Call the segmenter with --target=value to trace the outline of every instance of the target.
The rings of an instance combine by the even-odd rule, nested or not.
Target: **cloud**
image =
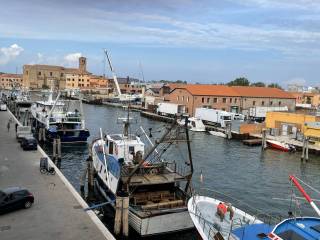
[[[68,54],[64,56],[64,60],[65,62],[68,66],[73,65],[76,63],[78,63],[79,59],[82,55],[82,53],[72,53]]]
[[[16,44],[12,44],[12,45],[8,47],[4,47],[0,48],[0,65],[4,65],[15,59],[25,50],[23,48]]]

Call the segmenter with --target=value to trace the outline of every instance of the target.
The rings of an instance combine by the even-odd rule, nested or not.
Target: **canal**
[[[261,147],[250,147],[243,145],[239,140],[227,140],[204,133],[199,133],[191,132],[191,143],[195,172],[193,176],[193,184],[196,189],[204,188],[223,193],[242,202],[237,205],[245,210],[259,209],[261,212],[275,216],[286,216],[289,210],[300,209],[304,215],[314,215],[314,213],[309,205],[303,200],[299,201],[298,208],[290,200],[290,195],[293,189],[289,182],[288,178],[289,174],[293,174],[312,185],[312,186],[320,190],[320,180],[319,176],[320,168],[320,157],[311,155],[308,163],[301,163],[300,158],[300,153],[287,153],[271,150],[267,150],[261,153]],[[91,133],[89,141],[99,136],[99,131],[100,127],[106,132],[118,133],[122,131],[122,125],[117,123],[118,117],[124,117],[126,112],[119,108],[89,105],[84,104],[84,109],[87,127]],[[79,180],[85,166],[85,162],[88,155],[87,146],[76,147],[72,146],[64,146],[62,150],[62,162],[61,169],[72,184],[79,190]],[[158,122],[144,118],[141,118],[139,113],[135,112],[130,115],[138,122],[132,125],[132,130],[133,134],[141,125],[146,129],[152,128],[155,131],[164,127],[164,123]],[[196,234],[192,233],[176,234],[168,236],[159,237],[159,239],[195,239]],[[178,156],[186,159],[186,151],[184,147],[174,146],[168,156]],[[320,199],[314,192],[310,195],[316,199]],[[200,181],[201,172],[204,180]],[[46,149],[50,154],[50,148]],[[310,188],[306,191],[311,193]],[[210,195],[211,191],[206,191]],[[298,197],[300,195],[295,191]]]

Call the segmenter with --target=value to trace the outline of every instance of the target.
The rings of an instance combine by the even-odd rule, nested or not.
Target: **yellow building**
[[[265,123],[266,121],[266,128],[278,130],[280,135],[288,135],[295,134],[298,132],[304,133],[305,129],[305,123],[309,123],[320,122],[320,116],[315,116],[311,115],[301,114],[282,112],[267,112],[266,118]]]
[[[306,122],[304,126],[304,135],[314,141],[316,145],[320,146],[320,122]]]

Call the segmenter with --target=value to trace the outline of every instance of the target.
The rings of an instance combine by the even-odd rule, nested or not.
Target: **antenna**
[[[139,67],[141,72],[143,83],[145,83],[144,73],[143,70],[142,65],[140,60],[139,63]]]

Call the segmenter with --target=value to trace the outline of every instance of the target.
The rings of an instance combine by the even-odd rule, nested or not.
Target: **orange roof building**
[[[230,87],[225,85],[213,85],[191,84],[187,84],[178,86],[171,90],[170,94],[166,96],[165,100],[179,104],[184,104],[188,113],[193,116],[196,108],[205,107],[224,110],[227,111],[247,114],[247,113],[251,107],[266,106],[273,106],[278,107],[287,106],[289,110],[294,111],[295,107],[295,97],[289,93],[277,88],[234,86]]]

